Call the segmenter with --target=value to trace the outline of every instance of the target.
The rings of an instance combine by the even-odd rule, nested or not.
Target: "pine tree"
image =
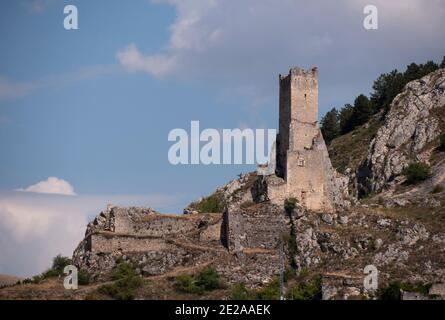
[[[373,114],[374,112],[372,104],[368,97],[362,94],[355,99],[353,110],[353,113],[351,121],[354,128],[363,124],[367,122]]]
[[[325,114],[321,121],[321,130],[324,138],[327,144],[328,144],[339,135],[340,130],[339,129],[339,125],[338,112],[336,108],[332,108],[330,111]]]
[[[353,130],[352,118],[354,109],[352,105],[348,104],[346,104],[341,110],[338,117],[339,117],[340,134],[345,134]]]

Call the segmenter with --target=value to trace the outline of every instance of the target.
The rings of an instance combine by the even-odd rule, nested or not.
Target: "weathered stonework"
[[[296,198],[302,206],[313,211],[322,211],[333,212],[337,206],[344,205],[347,194],[347,178],[337,173],[332,167],[327,149],[318,124],[318,72],[316,67],[306,71],[299,68],[292,68],[288,75],[279,77],[280,86],[279,127],[276,143],[276,175],[283,180],[277,183],[277,179],[270,177],[268,187],[268,199],[281,206],[286,198]]]
[[[150,209],[133,207],[125,208],[110,206],[102,212],[89,224],[84,238],[73,253],[73,261],[76,266],[89,272],[96,279],[105,280],[119,259],[123,259],[131,263],[142,276],[153,276],[166,274],[184,268],[192,271],[207,265],[212,265],[230,282],[244,282],[250,286],[259,286],[272,279],[279,269],[277,250],[267,250],[259,244],[260,240],[267,244],[269,238],[273,238],[270,232],[261,236],[258,232],[258,239],[249,239],[253,241],[257,241],[260,248],[256,249],[238,250],[235,254],[227,249],[228,228],[224,226],[222,214],[203,214],[171,215],[159,214]],[[255,221],[251,220],[245,227],[251,231],[255,229]],[[239,231],[235,231],[231,236],[237,235]],[[268,262],[263,264],[257,261]]]
[[[227,232],[227,246],[231,251],[238,252],[247,249],[264,249],[277,250],[284,237],[290,235],[290,220],[283,208],[270,204],[260,204],[258,205],[253,205],[247,208],[233,208],[225,213],[224,218],[224,222]]]

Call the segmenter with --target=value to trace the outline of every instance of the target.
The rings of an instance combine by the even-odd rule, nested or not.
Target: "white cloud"
[[[76,195],[73,186],[68,182],[62,179],[55,177],[50,177],[46,180],[42,181],[23,189],[17,189],[17,191],[30,192],[37,193],[50,194],[54,194],[72,196]]]
[[[127,70],[131,72],[140,71],[144,71],[152,74],[155,76],[162,76],[167,74],[175,68],[175,58],[162,55],[143,56],[134,44],[132,44],[120,52],[117,53],[117,57],[121,65]]]
[[[439,59],[445,52],[443,38],[445,7],[442,0],[425,1],[419,0],[377,0],[373,2],[379,9],[379,31],[366,31],[363,27],[363,8],[370,2],[366,0],[342,0],[336,1],[314,0],[310,2],[301,0],[227,1],[157,0],[152,2],[174,6],[177,18],[170,27],[170,35],[166,49],[150,54],[141,53],[134,44],[118,52],[117,57],[122,66],[129,71],[145,72],[157,77],[172,77],[188,81],[195,80],[212,84],[226,90],[231,87],[234,92],[259,92],[250,98],[267,103],[275,102],[277,73],[286,73],[291,66],[298,65],[306,68],[312,65],[319,65],[323,95],[330,97],[329,101],[321,96],[321,105],[335,103],[360,92],[369,93],[371,82],[382,72],[386,72],[396,67],[402,67],[413,61],[422,62],[428,59]]]
[[[76,197],[61,197],[57,195],[45,194],[21,193],[13,192],[11,193],[0,193],[0,274],[8,274],[27,277],[40,273],[50,266],[52,258],[58,254],[70,257],[78,244],[83,238],[87,223],[110,203],[122,206],[150,206],[158,210],[168,210],[172,206],[176,206],[182,201],[181,196],[174,196],[158,194],[146,195],[80,195]]]

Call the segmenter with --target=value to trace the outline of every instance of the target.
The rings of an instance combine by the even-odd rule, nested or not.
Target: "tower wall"
[[[292,68],[288,75],[279,77],[280,88],[279,109],[279,133],[277,137],[277,151],[276,155],[277,163],[276,175],[284,179],[285,187],[275,186],[271,188],[270,195],[277,194],[279,190],[285,190],[284,198],[294,197],[306,208],[317,211],[324,210],[330,212],[333,208],[333,201],[335,172],[332,168],[326,146],[318,126],[318,72],[315,67],[307,71],[299,68]],[[276,202],[282,201],[283,196],[281,196]]]

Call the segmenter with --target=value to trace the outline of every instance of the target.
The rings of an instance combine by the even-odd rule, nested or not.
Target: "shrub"
[[[217,289],[222,288],[222,284],[220,276],[214,268],[206,268],[196,275],[194,276],[183,274],[185,275],[180,275],[175,278],[175,285],[176,290],[186,293],[198,294],[202,294],[207,291],[212,291]]]
[[[401,286],[400,282],[393,282],[386,287],[379,289],[377,294],[380,301],[381,300],[401,300]]]
[[[444,187],[441,185],[435,185],[431,192],[432,193],[434,194],[443,192],[444,191]]]
[[[126,262],[120,262],[112,271],[112,278],[113,280],[117,280],[122,279],[128,277],[132,277],[137,276],[135,271],[133,267],[130,263]]]
[[[299,201],[295,198],[289,198],[285,200],[285,202],[284,207],[287,212],[291,212],[295,209],[298,202]]]
[[[46,279],[58,277],[62,275],[63,275],[64,268],[72,263],[71,259],[64,257],[59,254],[55,258],[54,256],[51,268],[38,275],[33,276],[32,279],[27,279],[28,283],[39,283]]]
[[[63,273],[63,271],[66,266],[71,264],[72,262],[70,258],[64,257],[59,254],[53,259],[52,268],[54,270],[60,271],[60,273]]]
[[[186,293],[197,294],[201,294],[204,292],[203,288],[199,287],[196,283],[195,278],[190,275],[183,274],[185,275],[180,275],[175,278],[175,289],[180,292]]]
[[[136,290],[142,286],[142,279],[136,276],[137,277],[128,277],[117,281],[111,284],[102,285],[98,290],[99,293],[104,294],[114,299],[119,300],[133,300],[136,295]]]
[[[287,299],[294,300],[321,300],[322,293],[321,286],[321,275],[317,275],[308,281],[301,282],[294,286],[288,289],[286,295]]]
[[[198,274],[197,279],[197,285],[200,287],[204,288],[204,290],[209,291],[217,289],[221,287],[221,282],[220,277],[216,270],[213,268],[207,268]]]
[[[225,202],[224,202],[222,194],[218,192],[215,192],[215,193],[209,196],[202,199],[201,201],[192,203],[189,207],[194,209],[198,211],[200,213],[220,213],[224,212],[225,208]]]
[[[403,170],[402,174],[406,177],[408,185],[409,184],[415,184],[422,181],[426,180],[430,175],[430,170],[428,166],[426,164],[418,162],[419,163],[413,163],[411,164]]]
[[[426,295],[428,295],[430,287],[430,284],[412,283],[403,283],[399,281],[391,282],[387,287],[380,289],[377,294],[380,300],[401,300],[401,294],[402,290],[408,292],[417,292]]]
[[[265,286],[257,291],[256,295],[256,299],[261,300],[279,300],[280,298],[280,284],[278,279],[275,279]]]
[[[142,280],[136,273],[133,267],[130,263],[126,262],[120,262],[112,271],[112,279],[116,281],[111,284],[107,284],[99,287],[98,292],[102,294],[106,295],[114,299],[121,300],[131,300],[135,298],[136,294],[136,290],[142,286]]]
[[[234,285],[231,290],[230,297],[231,300],[252,300],[254,297],[250,291],[250,290],[246,288],[246,287],[243,283],[239,283]]]
[[[91,281],[91,277],[89,273],[84,270],[80,269],[78,273],[78,284],[81,285],[89,285]]]

